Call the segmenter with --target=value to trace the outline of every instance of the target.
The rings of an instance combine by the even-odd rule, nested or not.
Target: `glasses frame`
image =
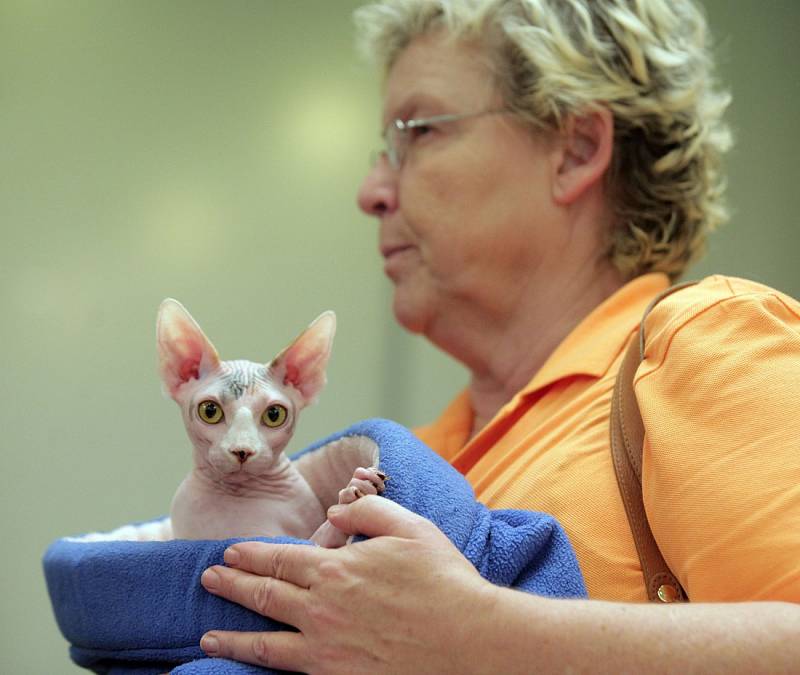
[[[501,108],[465,113],[443,114],[428,117],[405,120],[395,119],[387,124],[382,135],[385,144],[385,148],[378,156],[385,156],[390,166],[396,170],[400,169],[406,157],[410,143],[408,132],[416,128],[429,125],[446,123],[493,114],[508,113],[508,109]],[[397,139],[404,139],[399,143]]]

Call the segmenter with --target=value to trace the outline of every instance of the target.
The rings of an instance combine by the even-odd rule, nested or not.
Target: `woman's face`
[[[564,241],[557,229],[548,227],[554,208],[550,191],[551,161],[545,140],[536,136],[512,114],[504,113],[471,117],[414,130],[404,163],[396,170],[382,157],[364,180],[358,196],[360,208],[380,220],[379,244],[385,272],[394,284],[394,312],[400,323],[410,330],[427,334],[435,340],[443,321],[457,326],[472,321],[500,321],[511,315],[524,288],[546,274]],[[387,78],[384,103],[383,126],[396,119],[407,120],[446,114],[470,113],[503,108],[503,101],[495,87],[483,52],[462,44],[442,42],[435,34],[416,39],[400,54]]]

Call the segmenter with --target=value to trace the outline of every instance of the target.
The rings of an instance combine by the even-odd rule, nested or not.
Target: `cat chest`
[[[183,522],[188,531],[184,536],[188,538],[223,538],[243,536],[289,536],[307,539],[325,520],[324,510],[316,497],[307,485],[302,485],[292,491],[284,490],[267,493],[259,493],[251,490],[233,494],[206,489],[192,489],[192,485],[177,493],[173,505],[173,521]]]

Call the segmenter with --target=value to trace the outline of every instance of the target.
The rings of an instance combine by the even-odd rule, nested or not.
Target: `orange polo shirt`
[[[772,289],[739,279],[715,276],[662,300],[648,317],[646,357],[636,374],[635,388],[646,430],[643,463],[643,493],[649,522],[665,558],[693,601],[728,601],[752,599],[780,599],[800,602],[800,303]],[[571,537],[591,598],[627,601],[646,601],[643,577],[611,461],[609,426],[612,391],[623,352],[650,300],[669,285],[666,275],[651,274],[633,280],[598,307],[569,334],[534,377],[473,439],[468,440],[473,418],[467,391],[461,392],[434,424],[417,430],[417,435],[461,471],[475,488],[477,498],[491,508],[515,508],[551,512]]]

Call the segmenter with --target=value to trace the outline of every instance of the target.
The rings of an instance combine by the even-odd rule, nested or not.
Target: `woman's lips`
[[[380,252],[384,259],[387,259],[398,253],[411,248],[411,246],[407,244],[396,243],[394,244],[380,244]]]
[[[413,251],[413,246],[406,244],[386,244],[380,246],[380,252],[384,259],[384,273],[394,281],[399,274],[403,265],[403,260],[408,257],[403,254]]]

